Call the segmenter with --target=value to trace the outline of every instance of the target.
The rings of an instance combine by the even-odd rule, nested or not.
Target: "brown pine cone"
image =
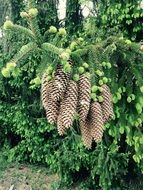
[[[90,97],[91,89],[91,85],[89,77],[84,74],[80,76],[79,85],[79,97],[78,110],[80,118],[80,121],[84,122],[85,121],[89,111],[90,105]]]
[[[48,81],[47,76],[47,74],[43,74],[42,81],[41,90],[41,94],[42,104],[45,109],[47,109],[49,95],[52,87],[52,81]]]
[[[53,101],[49,96],[48,101],[48,103],[46,109],[46,115],[48,122],[52,124],[56,124],[57,123],[58,113],[59,115],[59,110],[60,102],[56,101]]]
[[[88,119],[85,121],[80,123],[80,127],[82,139],[83,143],[86,148],[91,149],[92,143],[91,127],[89,124],[90,124],[88,120]]]
[[[103,130],[104,122],[102,110],[101,105],[97,102],[93,102],[92,104],[91,102],[90,115],[90,124],[89,124],[91,128],[91,134],[96,143],[98,143],[102,141],[103,134]]]
[[[58,100],[59,100],[63,98],[66,91],[66,89],[70,79],[70,74],[68,73],[64,73],[63,69],[61,65],[58,65],[57,68],[55,75],[54,81],[53,83],[53,87],[51,93],[51,97],[52,99],[57,101]]]
[[[78,98],[78,88],[77,83],[71,80],[69,83],[65,96],[62,102],[61,101],[60,113],[59,111],[58,122],[57,124],[58,126],[59,129],[61,124],[66,128],[70,128],[72,125],[74,120],[74,116],[76,113],[77,104]]]
[[[53,84],[53,81],[48,81],[47,76],[47,74],[44,74],[42,78],[42,82],[41,93],[42,103],[46,111],[46,116],[49,123],[53,124],[57,122],[57,118],[58,116],[60,103],[57,101],[53,101],[51,98],[51,92]]]
[[[63,123],[62,124],[62,120],[60,116],[60,114],[57,120],[57,127],[58,133],[61,137],[62,136],[65,134],[66,129]]]
[[[113,110],[112,95],[110,91],[110,88],[105,84],[103,85],[102,86],[102,90],[103,90],[101,94],[104,100],[102,104],[101,105],[103,113],[104,119],[105,122],[109,121],[113,116],[114,115]]]

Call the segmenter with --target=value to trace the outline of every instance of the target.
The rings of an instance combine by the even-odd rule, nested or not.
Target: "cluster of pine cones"
[[[63,136],[68,128],[72,127],[75,117],[78,112],[79,118],[80,127],[82,138],[84,144],[87,148],[91,148],[93,139],[97,143],[102,140],[103,133],[103,129],[105,122],[109,121],[110,118],[112,118],[113,114],[112,96],[109,88],[106,84],[102,85],[102,90],[101,94],[104,100],[102,103],[96,102],[91,101],[91,84],[89,76],[85,74],[80,75],[80,79],[78,82],[72,81],[69,73],[64,73],[61,65],[58,65],[57,70],[56,68],[55,76],[53,80],[48,81],[47,74],[44,74],[42,80],[42,87],[41,92],[43,105],[46,111],[46,116],[49,123],[53,124],[57,124],[58,131],[59,135]]]

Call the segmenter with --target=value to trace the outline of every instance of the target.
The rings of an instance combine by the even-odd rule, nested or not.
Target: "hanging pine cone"
[[[41,91],[41,95],[42,103],[44,108],[47,109],[49,95],[52,87],[52,81],[48,81],[47,76],[47,74],[43,74],[42,80]]]
[[[64,73],[63,69],[61,65],[58,65],[57,68],[55,75],[55,78],[53,83],[53,87],[51,93],[51,98],[56,101],[62,99],[64,96],[70,77],[70,74],[68,73]]]
[[[63,123],[62,124],[62,120],[60,114],[59,115],[59,116],[57,120],[57,127],[58,133],[61,137],[62,136],[65,134],[66,129]]]
[[[61,124],[66,128],[68,128],[72,126],[74,118],[74,116],[76,112],[78,97],[78,88],[77,83],[71,80],[69,83],[65,96],[62,102],[61,101],[60,113],[59,111],[58,121],[57,126],[58,124],[58,128],[60,128]]]
[[[48,103],[46,109],[46,116],[49,123],[53,124],[57,123],[58,113],[59,115],[59,110],[60,102],[58,101],[53,101],[50,96],[48,99]]]
[[[41,99],[42,97],[42,103],[46,111],[46,116],[49,123],[53,124],[57,122],[57,120],[59,109],[59,104],[61,104],[57,101],[53,101],[51,98],[51,92],[53,85],[53,81],[48,81],[47,76],[47,74],[44,74],[42,78],[41,97],[42,95]]]
[[[104,119],[105,123],[106,122],[112,118],[114,114],[113,111],[113,110],[112,95],[110,91],[110,88],[105,84],[103,85],[102,86],[102,94],[101,94],[104,100],[102,104],[101,103]]]
[[[79,97],[78,110],[80,118],[80,121],[83,122],[85,121],[89,111],[90,105],[90,97],[91,89],[91,85],[89,77],[84,74],[80,76],[79,85]]]
[[[91,130],[88,119],[85,121],[80,123],[80,127],[82,139],[83,143],[86,148],[91,149],[92,143],[92,139]]]
[[[102,141],[103,134],[103,130],[104,122],[102,110],[101,106],[98,102],[94,102],[91,104],[90,115],[90,120],[91,134],[93,138],[95,141],[96,142],[98,143]]]

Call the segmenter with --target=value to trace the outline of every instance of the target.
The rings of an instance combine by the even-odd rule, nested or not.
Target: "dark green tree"
[[[12,14],[11,17],[14,22],[17,23],[21,20],[20,14],[19,14],[22,10],[24,7],[24,1],[22,0],[9,0],[9,2],[11,6],[11,10]]]
[[[81,4],[79,0],[67,0],[66,7],[66,14],[65,25],[70,34],[73,34],[81,29],[82,25],[83,18],[81,10]]]
[[[11,17],[12,12],[11,8],[11,4],[9,0],[4,1],[2,0],[0,2],[1,6],[0,7],[0,28],[2,26],[4,21],[5,21],[5,17],[7,16]]]
[[[39,0],[37,1],[37,5],[39,12],[39,24],[41,32],[43,33],[52,25],[57,27],[59,26],[59,22],[57,10],[58,4],[58,0]]]

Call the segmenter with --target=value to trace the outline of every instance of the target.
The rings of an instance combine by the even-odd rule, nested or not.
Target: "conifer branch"
[[[81,56],[79,57],[85,56],[88,52],[87,46],[85,49],[79,49],[71,53],[72,56],[73,54],[73,58],[75,56]]]
[[[28,13],[28,19],[30,28],[35,36],[36,38],[36,40],[39,44],[42,43],[42,36],[40,32],[40,29],[39,28],[37,19],[38,11],[36,7],[36,5],[35,0],[28,0],[27,8],[28,10],[27,9]]]
[[[41,35],[37,20],[36,18],[29,18],[29,21],[30,27],[32,31],[36,37],[36,40],[40,45],[42,41],[42,35]]]
[[[49,43],[43,43],[42,45],[42,49],[46,50],[48,52],[52,52],[59,55],[62,53],[61,49],[60,49],[53,45]]]
[[[29,56],[29,53],[33,52],[33,50],[37,48],[37,47],[36,43],[31,42],[23,46],[22,47],[18,53],[13,57],[12,62],[15,62],[16,63],[21,60],[25,57]]]
[[[27,6],[29,9],[35,7],[36,3],[35,5],[35,0],[28,0],[28,6]]]
[[[12,30],[15,32],[19,31],[18,32],[23,34],[24,34],[24,35],[29,37],[33,39],[35,39],[35,37],[33,33],[30,29],[28,29],[25,27],[18,25],[14,24],[16,25],[13,25]]]

